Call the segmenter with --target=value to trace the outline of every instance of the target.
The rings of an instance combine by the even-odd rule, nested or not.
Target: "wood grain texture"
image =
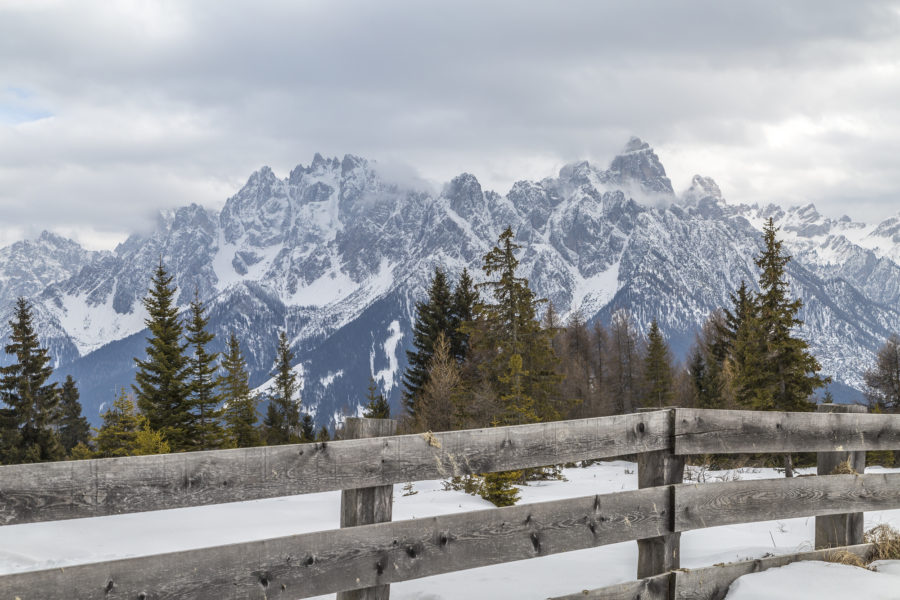
[[[665,534],[669,516],[665,511],[668,488],[652,488],[595,496],[326,531],[260,541],[86,565],[0,576],[0,597],[17,597],[23,600],[145,600],[188,599],[205,600],[298,598],[401,581],[449,572]]]
[[[641,579],[636,581],[624,583],[597,589],[583,591],[553,598],[548,600],[669,600],[670,580],[675,579],[672,574],[668,573]]]
[[[835,414],[686,409],[676,409],[674,453],[684,455],[718,453],[765,453],[876,450],[889,450],[900,449],[900,414]]]
[[[816,516],[815,521],[815,549],[822,549],[861,544],[864,536],[864,512]],[[849,461],[849,466],[858,473],[865,473],[866,451],[861,451],[845,452],[818,452],[817,457],[817,475],[829,475],[842,466],[845,461]],[[816,410],[821,413],[867,413],[866,407],[857,405],[819,404]]]
[[[0,466],[0,525],[88,517],[204,505],[380,485],[523,468],[657,450],[670,447],[671,431],[666,411],[516,426],[320,443],[26,465]]]
[[[825,560],[838,549],[831,549],[764,558],[697,569],[684,570],[675,572],[674,593],[675,600],[722,600],[726,597],[729,586],[740,576],[763,571],[803,560]],[[865,544],[840,548],[864,558],[871,552],[871,545]]]
[[[674,530],[683,531],[739,523],[748,523],[768,520],[898,508],[900,504],[900,473],[879,473],[863,475],[836,475],[740,481],[694,485],[684,484],[674,487],[676,507]]]
[[[680,533],[671,533],[663,536],[638,541],[639,554],[638,558],[637,577],[640,579],[662,574],[680,567]],[[638,458],[638,481],[639,489],[676,484],[681,484],[683,479],[685,457],[674,455],[670,449],[640,454]],[[669,526],[674,532],[674,519],[675,505],[674,488],[670,487],[671,493],[668,499],[670,509],[668,513],[672,519]],[[675,412],[671,410],[670,417],[674,423]]]
[[[392,521],[393,485],[343,490],[341,500],[340,527],[343,528]],[[398,421],[387,419],[357,418],[347,418],[344,427],[344,439],[359,439],[389,436],[396,434]],[[337,593],[337,600],[390,600],[390,587],[387,583],[376,586]]]

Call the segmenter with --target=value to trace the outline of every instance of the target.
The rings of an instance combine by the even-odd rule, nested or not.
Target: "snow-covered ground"
[[[241,503],[98,518],[0,527],[0,574],[247,541],[339,527],[340,493],[331,492]],[[638,547],[634,541],[592,549],[515,562],[393,584],[391,596],[396,600],[422,600],[488,598],[495,599],[528,597],[543,598],[635,580]],[[900,567],[888,565],[879,573],[818,563],[790,566],[743,578],[728,597],[743,600],[780,597],[772,591],[780,586],[790,591],[790,599],[900,598]],[[682,534],[682,567],[693,568],[775,554],[811,550],[814,536],[814,517],[711,528]],[[521,504],[637,488],[636,464],[615,461],[563,470],[567,481],[535,482],[521,489]],[[460,492],[443,490],[442,481],[415,482],[415,494],[404,496],[403,485],[394,486],[394,521],[489,508],[489,502]],[[781,476],[772,469],[747,469],[720,472],[690,469],[688,479],[711,482],[738,479],[761,479]],[[900,528],[900,510],[866,513],[866,529],[883,522]]]

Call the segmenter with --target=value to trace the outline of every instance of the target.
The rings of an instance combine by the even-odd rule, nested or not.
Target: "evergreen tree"
[[[447,333],[450,343],[452,355],[460,365],[465,359],[468,352],[468,334],[465,333],[463,325],[472,322],[475,317],[475,309],[479,301],[479,294],[467,270],[464,267],[454,288],[452,302],[450,329]]]
[[[80,395],[72,376],[68,374],[60,392],[59,419],[59,434],[60,440],[66,452],[71,453],[72,449],[80,443],[88,445],[91,439],[90,425],[82,413],[82,407],[79,401]]]
[[[689,353],[688,364],[688,373],[692,385],[693,405],[702,408],[728,408],[730,404],[727,375],[725,369],[733,339],[726,326],[726,312],[717,309],[709,316]]]
[[[3,442],[5,456],[0,458],[7,464],[63,460],[65,452],[55,431],[58,417],[59,391],[55,383],[48,383],[52,370],[47,349],[41,347],[34,328],[31,305],[21,296],[17,301],[13,318],[9,322],[11,329],[9,342],[5,347],[5,352],[13,357],[13,363],[0,369],[0,404],[5,404],[7,408],[0,417],[4,423],[4,433],[8,433],[9,439]]]
[[[301,418],[299,441],[302,443],[309,443],[315,441],[316,434],[314,422],[312,416],[308,413],[304,413],[302,419]]]
[[[741,374],[756,387],[749,395],[752,407],[764,410],[805,411],[813,410],[814,406],[810,401],[814,391],[829,381],[819,375],[820,366],[817,360],[809,353],[807,341],[793,335],[792,330],[802,325],[798,315],[803,302],[799,299],[791,300],[785,270],[790,257],[782,251],[782,242],[776,238],[777,229],[771,217],[764,228],[764,248],[755,261],[761,272],[759,281],[760,293],[755,302],[757,315],[755,325],[761,340],[758,357],[744,368],[753,369],[756,363],[762,364],[757,377],[746,377],[747,371]]]
[[[143,304],[149,314],[145,322],[150,332],[146,353],[146,360],[134,359],[137,367],[133,389],[136,395],[138,407],[147,418],[151,429],[161,432],[171,446],[172,451],[177,452],[191,449],[193,436],[189,378],[190,368],[185,352],[187,344],[182,343],[182,327],[175,302],[176,289],[173,284],[173,276],[169,275],[161,260],[151,280],[151,286]]]
[[[896,412],[900,405],[900,337],[893,333],[877,353],[875,363],[872,368],[865,372],[864,379],[866,386],[866,397],[873,412]]]
[[[249,384],[249,376],[246,362],[241,352],[238,339],[233,332],[229,335],[225,354],[222,359],[223,374],[219,380],[220,395],[224,405],[224,418],[226,425],[226,433],[233,447],[250,447],[262,445],[262,440],[256,427],[258,417],[257,408],[258,400],[251,390]]]
[[[644,381],[644,407],[654,406],[661,408],[670,404],[674,397],[672,365],[671,355],[667,344],[658,326],[658,322],[655,318],[651,323],[648,335],[647,349],[644,361],[643,377]]]
[[[274,384],[264,423],[266,440],[267,444],[272,445],[295,443],[299,440],[300,415],[299,410],[300,403],[298,398],[294,399],[298,392],[298,386],[296,376],[291,367],[291,362],[294,356],[290,349],[286,333],[283,329],[279,334],[279,341],[275,369],[272,374],[275,378]]]
[[[378,388],[374,378],[370,377],[367,392],[367,403],[364,409],[363,417],[367,418],[390,419],[390,409],[386,399],[382,393],[378,391]]]
[[[519,262],[515,255],[520,246],[513,241],[514,235],[510,227],[500,235],[497,246],[485,255],[483,269],[487,280],[475,287],[487,290],[487,301],[476,305],[475,320],[479,326],[468,328],[475,338],[470,338],[470,345],[477,346],[484,363],[479,366],[483,376],[492,381],[500,407],[498,424],[508,425],[527,422],[550,421],[560,418],[561,408],[559,389],[561,377],[557,372],[558,361],[551,344],[553,332],[543,329],[537,318],[537,307],[546,300],[537,299],[529,287],[527,279],[517,276]]]
[[[551,344],[553,332],[542,328],[537,318],[537,307],[546,300],[537,299],[528,286],[528,281],[516,273],[519,263],[515,253],[521,247],[514,242],[512,229],[508,227],[500,236],[497,245],[484,256],[483,271],[487,280],[477,285],[475,289],[486,290],[484,301],[476,304],[473,322],[463,326],[463,332],[469,334],[469,361],[475,363],[480,381],[471,386],[477,396],[492,395],[496,410],[491,425],[503,425],[548,421],[560,418],[562,406],[559,390],[561,377],[557,371],[558,361]],[[521,473],[489,473],[484,476],[482,495],[500,506],[515,502],[517,493],[511,483],[521,477]]]
[[[96,456],[102,458],[166,453],[170,451],[169,446],[161,432],[152,429],[147,418],[136,411],[133,401],[123,388],[111,407],[102,414],[103,423],[96,438],[97,451]]]
[[[436,267],[431,280],[427,301],[416,303],[416,316],[413,328],[412,350],[406,351],[409,365],[404,374],[403,381],[404,388],[403,397],[403,405],[408,415],[415,421],[418,401],[427,381],[429,364],[434,353],[434,343],[439,333],[444,332],[446,336],[454,327],[452,310],[453,302],[445,271]]]
[[[331,441],[332,438],[326,425],[322,425],[316,437],[315,442],[326,442]]]
[[[191,436],[189,443],[191,448],[197,450],[209,450],[223,447],[226,443],[226,436],[221,424],[222,414],[221,399],[217,391],[218,381],[216,375],[218,353],[212,353],[207,350],[207,346],[216,336],[207,330],[208,318],[205,314],[206,310],[199,297],[199,292],[195,292],[195,296],[190,306],[190,319],[186,327],[187,332],[186,339],[191,351],[188,361],[189,369],[189,378],[188,401],[191,408],[191,422],[188,430]]]

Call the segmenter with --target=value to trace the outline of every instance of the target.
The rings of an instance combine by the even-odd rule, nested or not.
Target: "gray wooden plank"
[[[670,582],[673,578],[669,572],[651,577],[597,589],[587,590],[553,598],[548,600],[670,600],[669,592]]]
[[[855,545],[863,543],[864,529],[864,512],[816,516],[815,521],[815,548],[820,549]],[[858,473],[865,473],[866,452],[862,451],[844,452],[818,452],[817,457],[817,475],[830,475],[846,461]],[[818,412],[825,413],[867,413],[867,407],[859,405],[820,404],[817,408]]]
[[[861,544],[847,547],[791,554],[764,558],[697,569],[683,570],[675,572],[674,593],[675,600],[722,600],[726,597],[729,586],[739,577],[749,574],[787,565],[796,561],[809,560],[827,560],[828,556],[839,550],[845,550],[865,559],[871,550],[871,544]]]
[[[898,508],[900,504],[900,473],[878,473],[863,475],[838,475],[752,480],[694,485],[686,484],[674,486],[676,512],[674,530],[681,531],[739,523],[748,523],[768,520]]]
[[[388,485],[354,489],[343,490],[341,496],[340,528],[392,521],[393,485]],[[344,429],[344,439],[359,439],[395,435],[398,421],[388,419],[357,418],[346,418]],[[386,584],[338,593],[337,600],[390,600],[390,586]]]
[[[639,554],[638,558],[637,577],[641,579],[664,573],[680,567],[680,533],[671,533],[663,536],[638,541]],[[673,454],[672,450],[662,450],[638,455],[638,484],[640,489],[682,483],[683,477],[685,457]],[[672,521],[670,526],[674,532],[674,488],[670,488],[672,492],[668,499]],[[670,415],[674,422],[675,415],[674,411]]]
[[[369,525],[196,550],[0,576],[0,597],[17,597],[21,600],[128,600],[274,598],[298,598],[413,579],[443,573],[661,535],[667,528],[666,499],[669,489],[662,487],[396,522]]]
[[[659,412],[474,430],[409,435],[371,439],[135,457],[6,466],[0,466],[0,525],[97,516],[221,503],[343,489],[389,485],[395,483],[516,469],[671,448],[671,429],[666,411]]]
[[[870,450],[889,450],[900,449],[900,414],[837,414],[685,409],[676,409],[674,453],[684,455],[718,453],[766,453]]]

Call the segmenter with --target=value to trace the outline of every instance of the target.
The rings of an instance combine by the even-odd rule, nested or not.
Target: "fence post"
[[[671,445],[668,449],[638,454],[638,484],[640,489],[649,487],[664,486],[682,483],[685,458],[674,454],[674,441],[675,409],[668,409],[669,415]],[[637,541],[639,552],[637,575],[639,579],[656,575],[680,568],[680,533],[671,533],[666,535]],[[670,488],[668,505],[669,531],[674,530],[675,510],[674,488]]]
[[[391,521],[392,515],[393,485],[344,490],[342,492],[341,499],[340,528]],[[388,419],[347,418],[344,427],[344,439],[355,439],[389,436],[396,434],[397,421]],[[390,586],[385,584],[372,587],[337,593],[337,600],[389,600]],[[378,460],[378,456],[373,456],[372,460]]]
[[[820,549],[853,545],[863,543],[864,519],[864,512],[821,516],[817,516],[815,523],[815,548]],[[854,470],[861,474],[865,472],[866,456],[866,451],[856,451],[852,452],[843,451],[839,452],[818,452],[817,457],[817,475],[830,475],[839,464],[849,459],[850,465]],[[832,413],[867,413],[866,407],[858,405],[820,404],[817,412]]]

